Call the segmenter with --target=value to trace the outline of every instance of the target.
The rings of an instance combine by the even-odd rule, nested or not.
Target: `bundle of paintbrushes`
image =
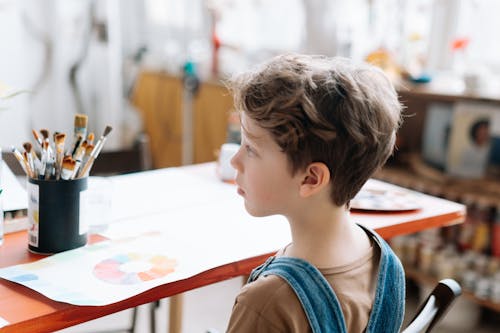
[[[12,151],[23,169],[29,177],[35,179],[58,180],[70,180],[85,177],[87,177],[107,138],[112,129],[112,126],[107,126],[98,141],[94,145],[94,133],[91,132],[87,134],[87,123],[88,117],[85,115],[75,114],[73,139],[70,147],[66,147],[67,138],[66,134],[58,132],[53,133],[53,138],[51,143],[50,136],[48,129],[41,129],[39,134],[36,130],[32,130],[35,141],[35,144],[38,148],[38,154],[31,143],[27,142],[23,144],[24,151],[22,152],[13,146]]]

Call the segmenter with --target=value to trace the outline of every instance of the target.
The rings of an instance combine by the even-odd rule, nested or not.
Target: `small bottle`
[[[494,222],[492,226],[491,237],[491,251],[494,257],[500,258],[500,203],[497,203],[496,214]]]
[[[471,241],[471,248],[475,251],[479,253],[490,253],[489,249],[491,248],[490,239],[491,237],[490,232],[491,234],[490,226],[494,220],[494,211],[493,207],[494,207],[492,200],[490,200],[488,196],[477,196],[476,207],[475,226]]]
[[[431,245],[425,244],[420,248],[419,257],[419,269],[423,272],[428,274],[431,273],[433,258],[435,250],[434,249]]]
[[[466,270],[463,274],[461,280],[463,288],[467,290],[472,291],[474,290],[476,285],[476,281],[478,278],[478,273],[473,270]]]
[[[490,298],[492,302],[500,304],[500,279],[493,279],[491,287],[491,293]]]
[[[460,228],[457,242],[460,250],[464,251],[465,250],[471,249],[471,245],[473,234],[474,236],[475,223],[477,215],[477,210],[475,196],[471,194],[467,194],[463,196],[463,203],[466,207],[467,211],[464,223],[460,224]]]
[[[491,298],[491,290],[492,280],[484,276],[481,276],[477,281],[475,287],[474,293],[476,297],[486,300]]]

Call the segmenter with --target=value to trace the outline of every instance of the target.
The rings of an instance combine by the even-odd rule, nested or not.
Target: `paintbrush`
[[[34,172],[30,165],[30,158],[31,156],[25,151],[21,153],[25,164],[26,165],[27,173],[30,178],[34,178]]]
[[[61,177],[62,179],[67,180],[71,179],[72,175],[73,175],[76,163],[71,157],[72,156],[65,156],[62,163]]]
[[[76,114],[74,118],[74,127],[73,146],[71,150],[71,153],[74,158],[74,156],[79,146],[83,141],[86,137],[87,131],[88,116],[83,114]]]
[[[93,143],[95,136],[93,132],[90,132],[87,137],[87,140],[88,144],[94,145],[93,144]]]
[[[48,159],[50,159],[51,158],[53,153],[51,148],[50,143],[49,131],[46,129],[41,129],[40,132],[41,134],[43,139],[42,142],[47,142],[47,147]],[[43,146],[42,144],[42,148],[45,148],[44,144]]]
[[[59,133],[55,135],[54,141],[55,143],[56,157],[55,169],[56,173],[56,179],[59,179],[62,167],[62,163],[64,155],[64,149],[66,134],[62,133]]]
[[[38,166],[39,161],[37,156],[34,152],[32,148],[32,144],[29,142],[25,142],[23,145],[24,149],[27,154],[27,158],[28,164],[33,173],[34,179],[36,176],[37,171],[39,164]],[[38,161],[38,163],[35,162]]]
[[[76,114],[74,118],[74,133],[75,137],[81,134],[84,138],[86,136],[87,130],[88,116],[83,114]]]
[[[77,175],[79,169],[82,164],[82,160],[85,154],[87,146],[88,146],[87,141],[86,139],[80,146],[77,151],[74,158],[76,163],[75,166],[71,179],[74,179]]]
[[[42,144],[43,142],[40,136],[36,130],[34,129],[32,129],[32,132],[36,142],[39,144],[39,145],[41,149],[43,145]]]
[[[46,141],[45,140],[42,144],[41,159],[41,167],[39,173],[39,178],[44,179],[46,175],[47,171],[47,167],[49,162],[49,158],[48,147],[49,143]]]
[[[95,147],[93,144],[88,144],[85,150],[85,153],[83,157],[81,165],[84,166],[87,162],[89,159],[92,152]]]
[[[56,160],[54,154],[50,152],[49,140],[48,142],[48,140],[44,142],[44,150],[46,153],[46,159],[44,176],[46,180],[48,180],[52,178],[52,176],[56,177]]]
[[[84,138],[83,136],[79,134],[74,144],[72,151],[71,150],[70,154],[75,160],[75,155],[82,142]]]
[[[46,142],[50,142],[49,139],[49,131],[46,129],[41,129],[40,132],[42,136],[43,140],[43,142],[48,141]]]
[[[108,125],[105,129],[102,136],[100,138],[97,142],[89,157],[89,158],[82,169],[78,174],[78,178],[87,176],[95,160],[99,154],[104,144],[107,139],[107,137],[112,130],[112,127]]]
[[[25,173],[29,176],[30,176],[29,170],[29,166],[21,153],[17,148],[13,147],[12,148],[12,152],[18,161],[22,168]]]

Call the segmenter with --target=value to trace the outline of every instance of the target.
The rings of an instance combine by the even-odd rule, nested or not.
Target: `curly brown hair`
[[[303,169],[313,162],[324,162],[331,174],[331,198],[334,204],[341,206],[348,203],[356,194],[373,173],[384,164],[394,149],[396,133],[400,125],[402,107],[393,86],[380,69],[366,64],[356,65],[347,59],[291,54],[276,57],[253,70],[233,77],[228,84],[233,93],[236,107],[263,128],[269,131],[276,142],[289,159],[291,175]]]

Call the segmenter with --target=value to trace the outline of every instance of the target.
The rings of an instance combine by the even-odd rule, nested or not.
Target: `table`
[[[254,254],[239,260],[227,262],[187,278],[161,285],[128,299],[104,306],[77,306],[54,301],[24,286],[0,279],[0,316],[11,323],[0,329],[0,333],[17,332],[50,332],[75,325],[130,308],[231,278],[247,274],[256,266],[265,260],[273,251],[263,252],[256,243]],[[418,193],[418,199],[422,204],[422,209],[413,211],[398,213],[352,213],[353,220],[376,230],[385,238],[412,233],[426,229],[461,223],[465,215],[465,207],[461,204]],[[44,257],[27,252],[27,236],[25,230],[6,235],[4,244],[0,248],[0,267],[2,267],[35,261]],[[178,168],[200,179],[204,179],[220,190],[215,174],[213,163]],[[153,181],[161,187],[163,170],[155,170],[128,176],[114,176],[114,180],[119,182],[126,179],[146,184]],[[136,208],[140,211],[136,214],[142,215],[147,219],[144,209],[152,209],[148,207],[131,207],[127,214],[132,214]],[[222,242],[228,237],[213,229],[213,240]],[[168,205],[181,204],[174,199],[184,200],[182,195],[170,197]],[[99,235],[91,235],[89,241],[98,242],[104,238]],[[140,196],[145,197],[146,202],[156,200],[141,192]],[[286,244],[276,243],[275,251]],[[236,191],[232,187],[228,186],[227,191]],[[390,188],[394,185],[379,183]],[[193,201],[196,206],[196,195]]]

